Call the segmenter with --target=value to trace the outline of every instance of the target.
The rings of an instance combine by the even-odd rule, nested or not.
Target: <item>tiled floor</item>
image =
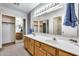
[[[30,54],[24,49],[23,44],[24,43],[18,43],[16,44],[4,47],[0,50],[0,56],[30,56]]]

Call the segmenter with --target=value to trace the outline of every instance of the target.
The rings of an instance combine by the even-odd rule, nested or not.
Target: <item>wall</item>
[[[2,47],[1,43],[2,45],[2,16],[0,11],[0,48]]]
[[[19,11],[5,7],[0,5],[0,13],[1,11],[0,16],[0,49],[2,45],[2,14],[10,16],[13,16],[17,18],[26,19],[26,34],[27,32],[27,14],[20,11]]]
[[[79,19],[79,3],[78,5],[78,21]],[[78,37],[79,35],[79,20],[78,22]]]
[[[16,23],[16,32],[20,32],[22,30],[20,29],[19,28],[19,24],[22,28],[23,26],[23,19],[21,17],[17,17],[15,21]]]
[[[77,36],[77,27],[74,28],[68,27],[68,26],[65,26],[64,25],[62,26],[62,30],[64,33],[61,33],[66,36]],[[75,11],[76,11],[76,15],[78,19],[78,4],[75,4]],[[64,20],[62,21],[63,22]],[[64,18],[63,18],[64,19]]]
[[[31,17],[30,19],[31,15],[30,14],[32,13],[28,13],[27,18],[28,18],[27,25],[27,32],[29,35],[29,30],[31,26]]]
[[[62,25],[61,23],[62,27],[62,35],[67,36],[77,36],[77,27],[73,28],[66,26],[63,25],[64,18],[65,16],[66,8],[66,4],[63,4],[63,8],[62,8],[58,10],[53,11],[53,12],[43,15],[42,15],[38,17],[33,18],[35,17],[33,17],[35,10],[37,10],[41,8],[43,6],[45,5],[43,5],[39,6],[31,12],[31,27],[33,27],[32,25],[33,23],[32,24],[33,20],[44,20],[49,19],[49,33],[52,34],[53,34],[53,18],[58,16],[62,16]],[[75,5],[76,9],[75,7],[76,11],[76,15],[78,16],[78,5],[76,3]],[[74,33],[74,34],[73,35],[73,33]]]

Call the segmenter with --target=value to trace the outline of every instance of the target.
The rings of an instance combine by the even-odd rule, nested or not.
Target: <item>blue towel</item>
[[[64,25],[66,26],[70,26],[74,28],[76,25],[77,27],[77,18],[75,12],[75,8],[74,3],[68,3],[67,6],[66,15],[64,21]]]
[[[34,29],[30,28],[29,30],[29,34],[33,34],[31,33],[34,32]]]
[[[29,34],[32,34],[32,29],[30,27],[29,32]]]

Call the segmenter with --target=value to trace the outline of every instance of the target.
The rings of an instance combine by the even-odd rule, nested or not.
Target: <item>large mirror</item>
[[[74,10],[76,11],[72,11],[76,14],[72,14],[70,15],[75,15],[76,16],[75,19],[77,17],[78,22],[77,20],[76,22],[77,26],[73,27],[71,26],[73,25],[66,26],[68,25],[64,25],[65,19],[65,18],[71,17],[65,14],[67,14],[67,4],[63,3],[65,4],[62,4],[63,7],[59,9],[58,7],[58,9],[54,11],[48,12],[46,14],[40,15],[33,19],[37,21],[38,22],[34,22],[35,26],[34,24],[34,29],[35,31],[34,32],[44,33],[45,34],[58,35],[70,37],[78,37],[79,35],[79,22],[78,13],[79,15],[78,8],[78,4],[76,3],[74,4],[75,6]],[[38,9],[39,10],[41,7]],[[68,19],[66,19],[66,20],[67,20]],[[71,22],[72,24],[72,21]],[[68,23],[68,22],[67,21],[67,23]]]

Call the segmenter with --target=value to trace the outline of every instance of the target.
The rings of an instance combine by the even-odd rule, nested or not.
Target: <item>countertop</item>
[[[35,35],[35,36],[31,34],[27,35],[23,35],[29,37],[33,39],[44,43],[56,48],[63,50],[76,55],[79,55],[79,46],[78,46],[73,43],[68,41],[70,40],[67,40],[71,38],[59,36],[54,35],[52,36],[47,36]],[[53,38],[56,38],[56,40],[53,40]],[[75,39],[79,39],[77,38],[72,38]]]

